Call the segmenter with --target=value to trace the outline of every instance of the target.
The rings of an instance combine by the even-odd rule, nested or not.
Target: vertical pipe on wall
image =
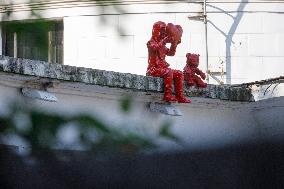
[[[203,12],[204,20],[205,36],[205,53],[206,69],[206,80],[208,84],[209,82],[209,72],[208,68],[209,70],[208,57],[208,40],[207,36],[208,38],[207,31],[207,9],[206,11],[207,1],[205,0],[203,2]]]
[[[13,50],[14,54],[14,58],[17,58],[17,34],[18,33],[14,32],[14,52]]]
[[[0,23],[0,55],[3,55],[3,44],[2,46],[3,42],[3,39],[2,34],[3,36],[2,31],[2,26]]]
[[[52,39],[52,35],[51,31],[48,31],[48,62],[51,63],[53,62],[52,57],[52,43],[51,45]]]

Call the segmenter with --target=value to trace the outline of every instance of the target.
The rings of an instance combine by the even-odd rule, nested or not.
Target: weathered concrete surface
[[[163,81],[161,78],[138,75],[128,73],[124,73],[108,71],[86,68],[70,66],[58,64],[51,64],[46,62],[40,61],[0,56],[0,71],[5,72],[38,77],[77,82],[95,85],[129,89],[139,91],[155,92],[158,93],[163,92]],[[188,96],[194,96],[236,101],[254,101],[250,86],[242,85],[238,86],[226,85],[210,85],[205,89],[200,89],[192,87],[185,87],[185,94]]]
[[[184,116],[169,116],[161,113],[162,109],[168,107],[168,104],[161,106],[158,112],[151,111],[151,103],[160,103],[162,96],[162,88],[163,84],[161,79],[135,75],[72,67],[27,60],[16,59],[0,56],[0,96],[5,100],[0,101],[0,114],[6,115],[9,110],[10,103],[18,102],[28,106],[34,106],[43,110],[69,115],[76,115],[84,113],[96,116],[110,125],[144,133],[146,131],[152,134],[158,131],[159,127],[167,123],[172,123],[172,131],[185,143],[188,148],[193,149],[218,148],[226,145],[243,143],[247,141],[256,141],[260,139],[271,139],[275,140],[282,139],[284,135],[283,123],[284,101],[284,96],[268,99],[261,101],[252,103],[248,101],[229,101],[235,98],[245,100],[244,96],[249,97],[254,90],[250,85],[228,86],[217,86],[211,85],[205,90],[199,90],[194,88],[186,90],[187,94],[197,96],[212,97],[208,98],[191,97],[192,104],[170,104],[181,112]],[[55,96],[59,100],[56,102],[50,102],[33,98],[28,98],[23,95],[23,88],[27,88],[31,90],[47,91]],[[132,98],[131,112],[126,113],[121,111],[121,99]],[[176,144],[165,141],[158,141],[164,148],[171,149],[182,148]],[[265,93],[268,94],[268,90],[276,91],[272,85]],[[148,83],[148,88],[146,88],[146,80]],[[227,99],[229,100],[221,100],[217,98]],[[153,107],[158,110],[159,107]]]
[[[273,98],[280,97],[284,96],[284,76],[279,76],[279,77],[258,81],[248,83],[240,84],[239,87],[251,88],[251,93],[253,96],[254,101],[256,101],[268,99]]]

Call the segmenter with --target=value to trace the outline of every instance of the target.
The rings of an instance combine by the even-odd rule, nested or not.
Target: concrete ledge
[[[42,61],[14,58],[4,56],[0,56],[0,71],[4,72],[37,77],[54,79],[96,85],[117,88],[130,89],[136,91],[159,93],[163,92],[163,82],[162,78],[151,77],[127,73],[123,73],[108,71],[86,68],[70,66],[58,64],[52,64]],[[188,96],[202,97],[234,101],[254,101],[254,96],[253,98],[251,87],[247,85],[231,86],[233,85],[209,85],[206,89],[202,89],[185,87],[185,94]]]

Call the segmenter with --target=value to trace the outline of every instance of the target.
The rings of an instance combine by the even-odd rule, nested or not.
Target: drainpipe
[[[206,0],[204,0],[203,3],[203,14],[204,20],[203,18],[204,23],[205,37],[205,53],[206,69],[206,80],[209,85],[209,71],[208,56],[208,40],[207,36],[208,38],[207,31],[207,14],[206,7],[207,3]]]
[[[3,55],[3,50],[2,47],[3,49],[2,45],[3,38],[2,34],[3,36],[2,31],[2,25],[0,22],[0,55]]]
[[[205,0],[203,2],[203,14],[199,16],[188,16],[189,21],[190,20],[203,21],[204,23],[204,27],[205,43],[205,54],[206,70],[206,82],[209,83],[209,77],[210,73],[208,59],[208,42],[207,35],[208,37],[207,32],[207,13],[206,9],[207,1]]]
[[[17,52],[17,44],[18,46],[17,41],[17,34],[18,33],[14,32],[14,58],[17,58],[18,57]]]

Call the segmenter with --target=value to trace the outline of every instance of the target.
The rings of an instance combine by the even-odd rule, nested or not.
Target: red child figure
[[[199,63],[199,54],[195,54],[187,53],[186,56],[187,60],[186,65],[184,68],[184,78],[186,82],[189,86],[193,86],[195,85],[200,88],[206,88],[207,86],[207,84],[201,80],[202,77],[203,81],[206,77],[205,73],[198,69]]]
[[[169,68],[170,65],[166,62],[165,57],[168,56],[174,56],[175,54],[177,45],[181,42],[181,38],[183,30],[182,30],[181,26],[170,23],[166,25],[164,22],[159,21],[153,24],[152,37],[147,43],[148,51],[148,66],[146,75],[151,76],[164,78],[164,96],[163,100],[167,102],[173,102],[177,101],[180,103],[190,103],[191,101],[185,98],[183,94],[183,81],[184,79],[182,71],[176,70]],[[172,96],[172,83],[174,79],[176,96]],[[167,43],[171,43],[170,48],[167,48],[166,45]]]

